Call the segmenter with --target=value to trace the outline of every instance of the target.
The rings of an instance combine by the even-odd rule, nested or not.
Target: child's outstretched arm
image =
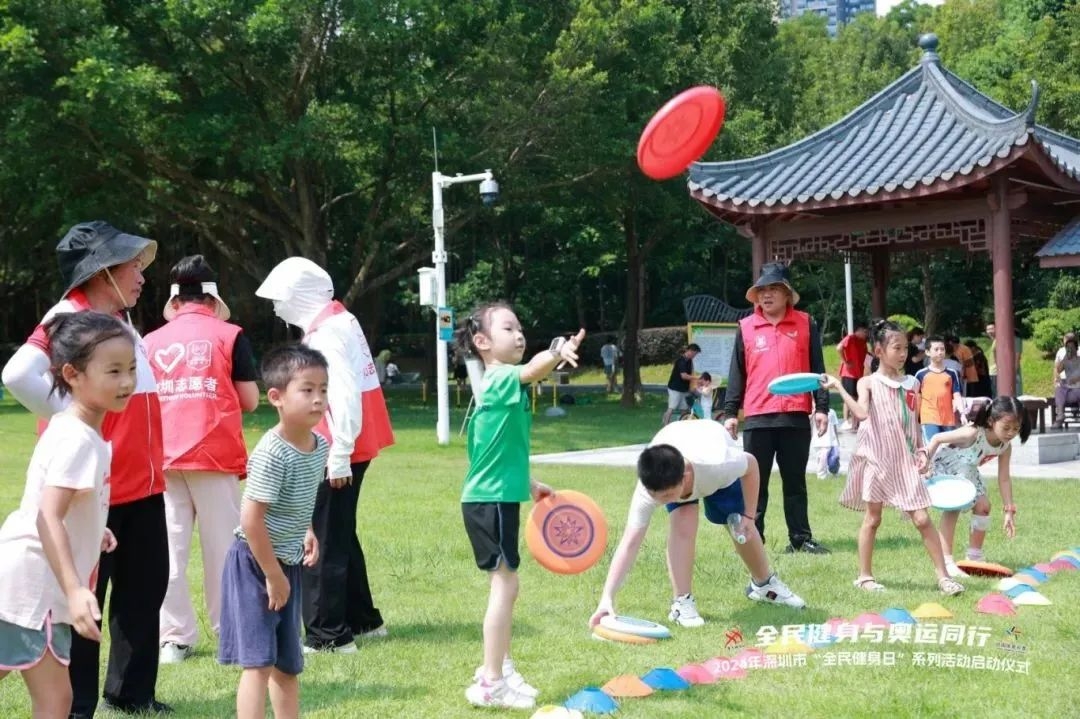
[[[1015,536],[1015,517],[1017,510],[1012,492],[1010,466],[1011,460],[1011,446],[998,456],[998,485],[1003,504],[1004,512],[1003,528],[1006,535],[1010,539]]]
[[[635,561],[648,529],[647,525],[640,527],[627,526],[613,555],[611,563],[597,608],[590,618],[589,623],[590,627],[596,626],[604,615],[615,615],[614,599]]]
[[[83,585],[75,569],[69,535],[63,522],[76,492],[74,489],[47,485],[43,488],[36,524],[46,558],[67,599],[73,627],[82,637],[95,641],[101,642],[101,633],[97,623],[102,617],[94,590]]]
[[[857,399],[851,396],[844,388],[839,379],[830,375],[825,375],[824,388],[839,392],[845,404],[855,419],[861,422],[867,419],[869,415],[870,391],[869,377],[861,377],[857,383]]]
[[[521,370],[520,379],[523,384],[528,384],[544,378],[563,361],[576,368],[578,358],[577,351],[585,337],[585,329],[580,329],[578,333],[563,344],[558,353],[547,350],[537,353]]]
[[[957,429],[938,433],[932,437],[920,454],[920,470],[925,471],[929,470],[930,463],[937,450],[942,446],[947,445],[962,449],[971,446],[975,439],[977,432],[975,426],[969,425]]]

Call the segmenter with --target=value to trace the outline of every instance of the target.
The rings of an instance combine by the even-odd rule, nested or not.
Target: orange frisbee
[[[969,575],[982,576],[1005,577],[1013,576],[1014,572],[1009,568],[1003,565],[989,562],[963,559],[956,562],[957,567],[961,569]]]
[[[562,490],[544,498],[535,504],[529,515],[525,531],[526,543],[530,552],[537,562],[550,571],[561,574],[576,574],[591,568],[604,553],[607,542],[607,524],[601,508],[585,494],[571,490]]]
[[[656,643],[658,639],[629,634],[610,629],[599,624],[593,627],[593,634],[598,638],[610,641],[620,642],[630,644],[649,644]]]

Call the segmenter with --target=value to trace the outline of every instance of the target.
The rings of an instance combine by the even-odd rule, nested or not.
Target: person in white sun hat
[[[356,317],[334,298],[333,280],[325,270],[306,258],[292,257],[280,262],[256,291],[257,296],[273,301],[275,315],[304,331],[303,343],[323,353],[329,365],[328,412],[315,431],[331,443],[326,480],[319,485],[312,524],[320,549],[319,563],[303,572],[304,652],[356,653],[355,638],[381,638],[388,633],[381,613],[374,605],[367,575],[366,561],[357,533],[357,507],[362,482],[371,461],[394,440],[389,417],[368,343]]]
[[[169,563],[163,496],[165,482],[162,467],[162,424],[156,387],[144,341],[133,328],[137,373],[134,395],[123,412],[106,414],[101,434],[112,446],[108,524],[118,543],[115,552],[102,555],[95,590],[102,609],[110,582],[108,618],[111,641],[103,694],[107,708],[124,713],[167,712],[172,709],[154,698],[158,667],[158,617],[168,580]],[[156,258],[156,241],[123,232],[103,220],[75,224],[58,244],[56,250],[64,290],[62,296],[4,368],[1,379],[14,397],[35,415],[46,421],[66,407],[68,399],[53,391],[53,378],[49,370],[49,341],[43,325],[57,313],[94,310],[126,319],[142,293],[144,269]],[[75,635],[69,669],[73,692],[71,718],[92,717],[98,704],[100,643]]]
[[[243,433],[242,413],[254,411],[260,400],[252,348],[240,326],[227,322],[232,312],[219,294],[214,271],[201,254],[181,258],[171,270],[170,296],[162,311],[168,323],[145,337],[161,403],[164,432],[165,507],[169,539],[169,586],[160,613],[160,663],[178,663],[190,656],[198,639],[198,624],[188,585],[187,572],[193,528],[198,523],[203,562],[204,596],[212,630],[217,633],[220,625],[222,572],[234,530],[240,522],[238,481],[246,474],[247,453]]]

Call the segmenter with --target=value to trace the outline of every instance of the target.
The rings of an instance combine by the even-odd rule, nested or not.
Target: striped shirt
[[[329,446],[324,438],[314,433],[316,448],[310,452],[302,452],[284,440],[273,430],[263,435],[248,459],[244,499],[268,505],[265,517],[267,531],[276,557],[285,564],[294,565],[302,562],[304,537],[311,522],[318,485],[324,480]],[[235,536],[246,541],[246,537],[241,527],[236,527]]]

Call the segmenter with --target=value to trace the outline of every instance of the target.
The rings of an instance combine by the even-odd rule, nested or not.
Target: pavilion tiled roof
[[[1065,175],[1080,180],[1080,141],[1034,123],[1039,90],[1033,82],[1033,97],[1024,112],[1016,113],[983,94],[940,65],[935,36],[920,39],[924,54],[919,64],[836,123],[793,144],[756,157],[733,161],[693,163],[687,187],[696,199],[737,211],[764,206],[782,211],[785,206],[846,199],[872,201],[876,196],[962,178],[999,160],[1005,161],[1035,144]]]
[[[1047,258],[1069,256],[1080,256],[1080,216],[1070,222],[1061,230],[1044,246],[1035,255],[1040,258]]]

